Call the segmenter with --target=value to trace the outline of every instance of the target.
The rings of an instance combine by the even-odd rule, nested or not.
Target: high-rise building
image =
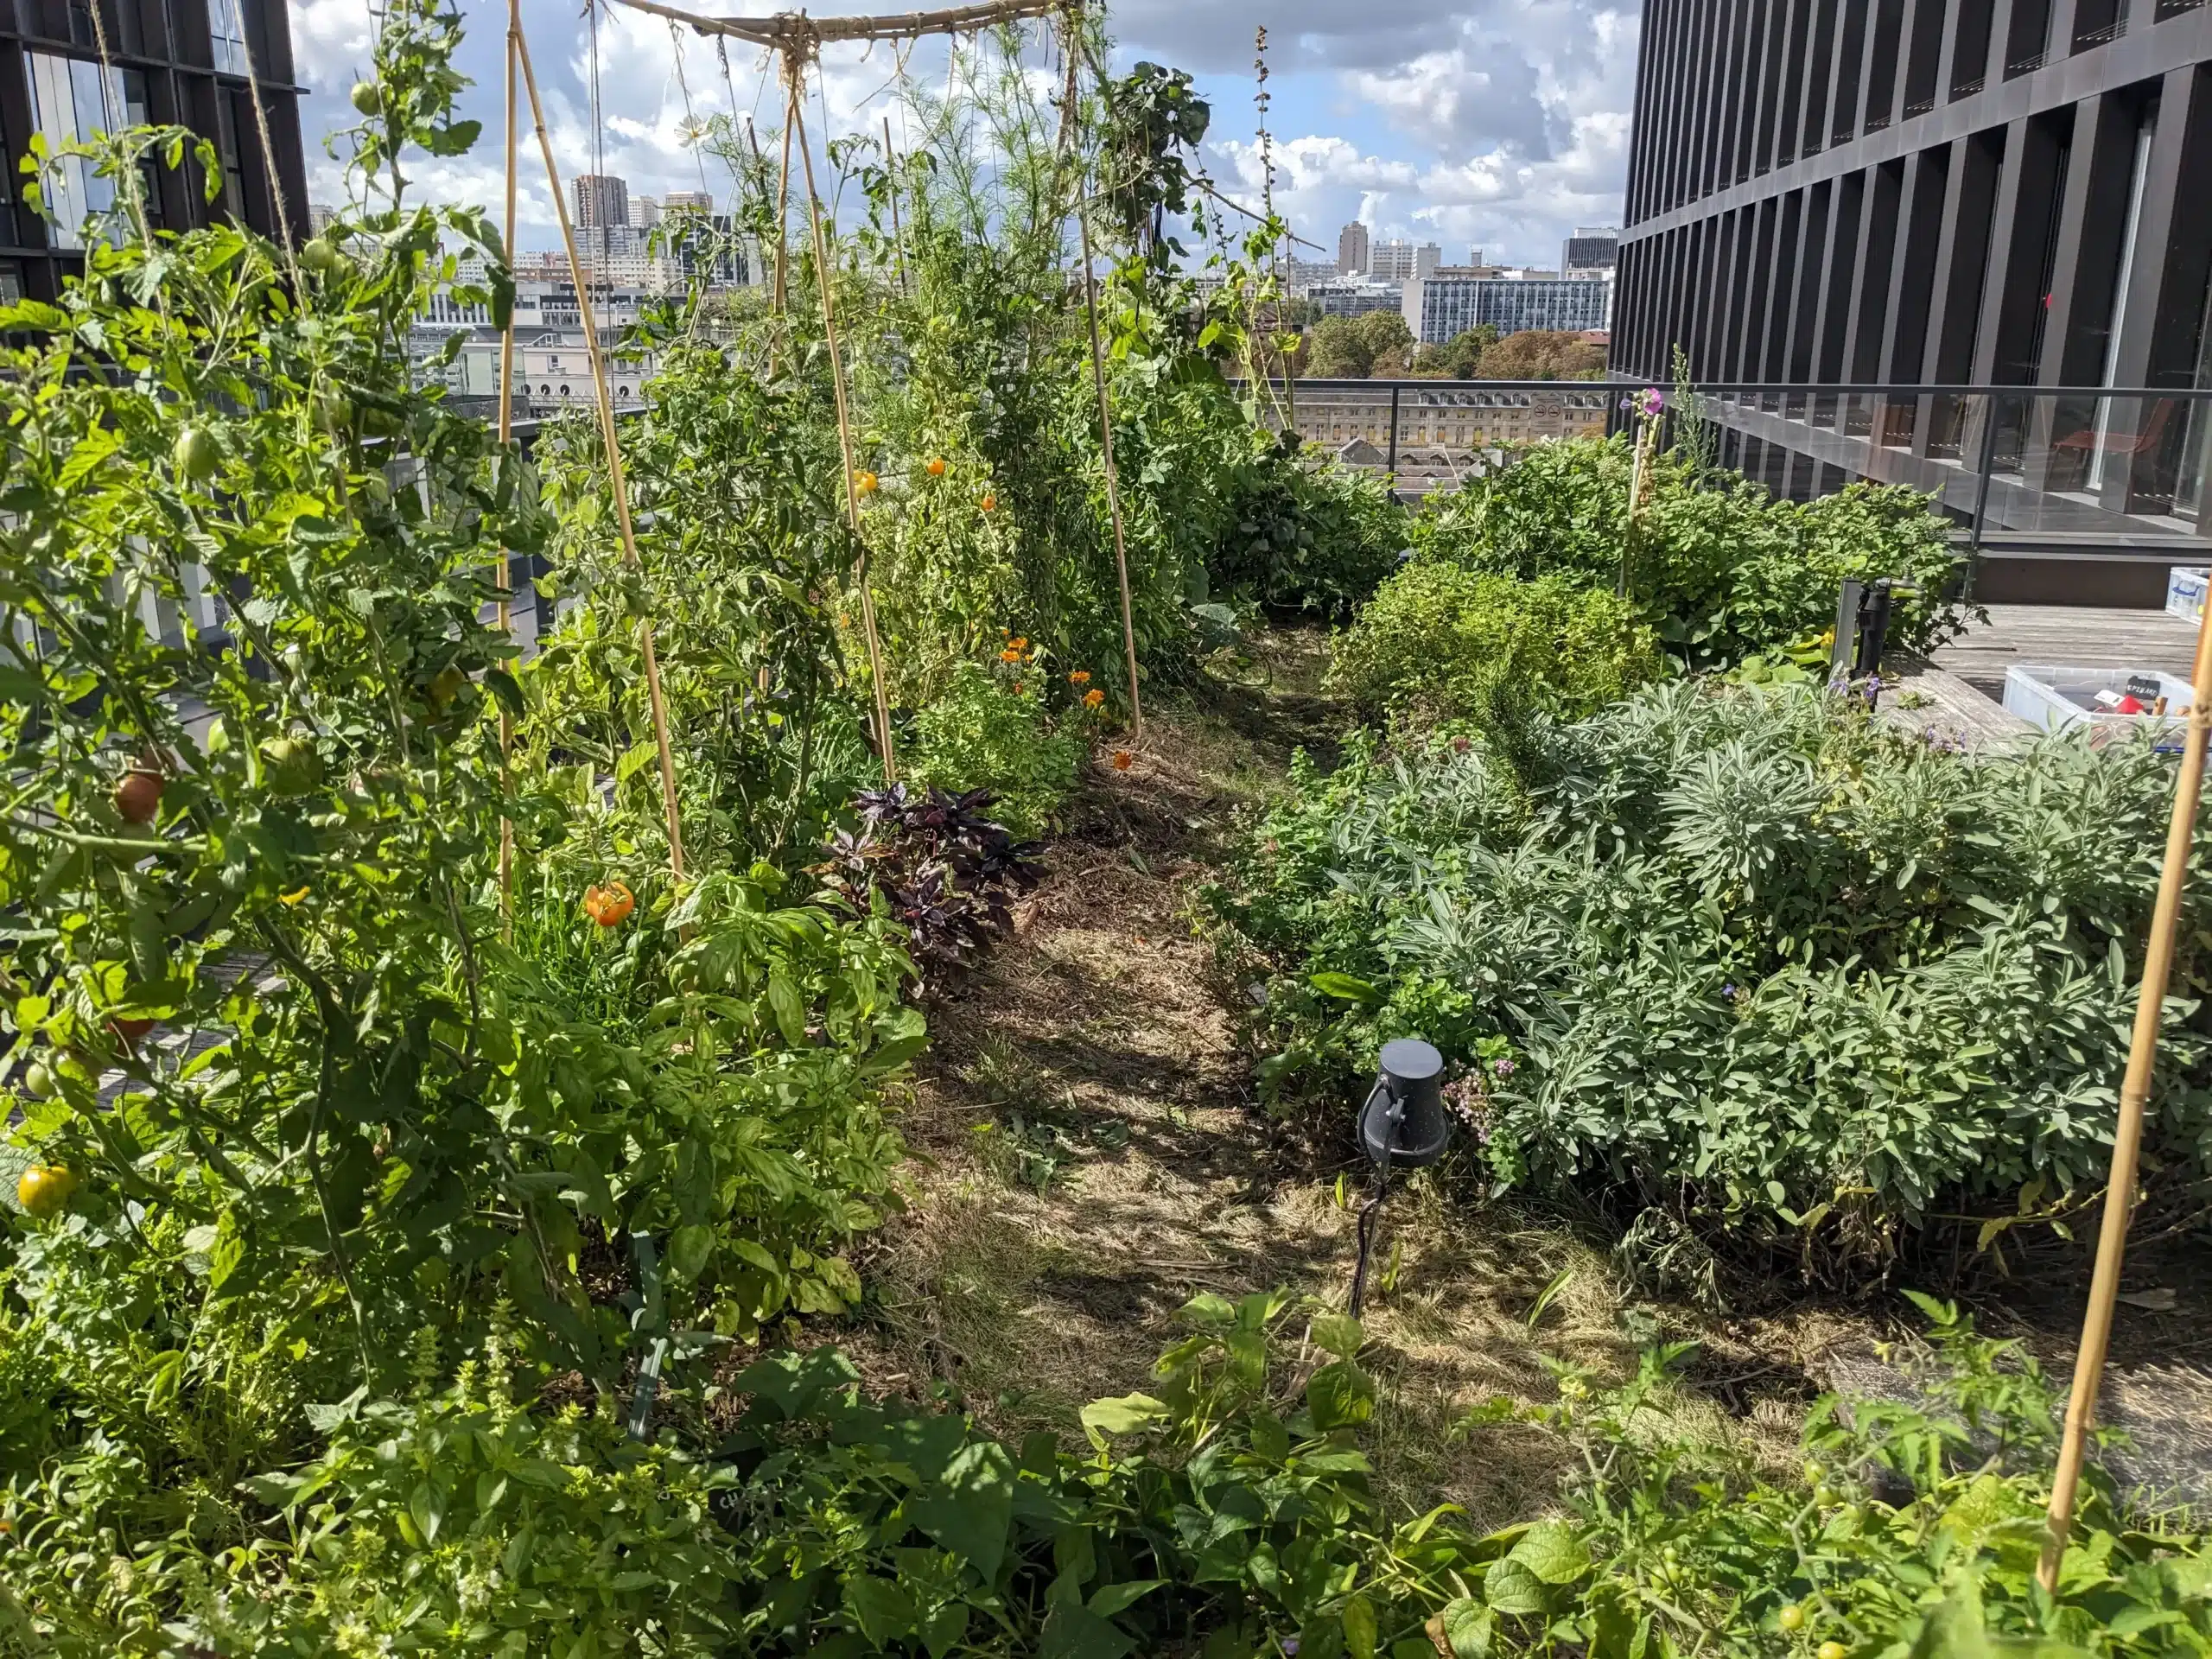
[[[1368,229],[1363,223],[1354,221],[1345,226],[1340,232],[1337,269],[1341,273],[1349,276],[1364,274],[1368,269],[1370,238]]]
[[[714,213],[713,197],[709,192],[703,190],[667,191],[661,199],[661,209],[665,215],[681,211],[696,212],[710,215]]]
[[[1616,266],[1620,233],[1616,226],[1577,227],[1573,236],[1563,243],[1561,271],[1609,270]]]
[[[1376,281],[1406,282],[1426,276],[1439,268],[1441,263],[1441,247],[1434,243],[1417,245],[1403,239],[1393,238],[1372,245],[1367,272]]]
[[[629,223],[631,228],[642,232],[649,232],[658,226],[661,221],[663,211],[661,200],[652,196],[639,195],[631,199]]]
[[[87,161],[66,157],[49,166],[43,185],[44,217],[25,200],[17,166],[37,134],[52,148],[134,124],[184,124],[213,143],[220,173],[213,201],[207,200],[197,164],[149,169],[145,207],[154,229],[183,230],[228,217],[270,237],[288,220],[296,236],[307,233],[308,213],[288,14],[279,0],[180,0],[175,4],[108,4],[104,10],[111,67],[104,71],[90,13],[81,0],[17,0],[0,11],[0,300],[54,297],[65,276],[81,269],[88,220],[94,236],[125,234],[112,181],[99,178]],[[250,53],[267,116],[270,142],[264,150],[246,77]]]
[[[1677,346],[1702,381],[2185,389],[2212,378],[2212,10],[2199,0],[1645,0],[1611,366],[1618,377],[1663,383]],[[1843,474],[1909,483],[2023,532],[2106,532],[2177,518],[2202,524],[2212,437],[2206,405],[2152,397],[2048,398],[1930,395],[1844,399],[1849,419],[1767,418],[1748,403],[1717,404],[1728,460],[1790,494],[1815,493]]]
[[[593,229],[626,228],[632,222],[627,181],[619,176],[578,174],[572,181],[577,228]]]

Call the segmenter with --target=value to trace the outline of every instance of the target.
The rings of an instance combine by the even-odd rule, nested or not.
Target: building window
[[[213,66],[220,73],[245,77],[250,73],[245,22],[243,16],[244,0],[208,0],[208,16]]]
[[[24,54],[30,86],[33,124],[51,153],[70,143],[89,141],[98,132],[119,130],[144,117],[144,85],[140,77],[135,112],[120,73],[111,71],[104,76],[98,64],[35,51]],[[87,219],[97,219],[93,235],[112,241],[120,227],[112,183],[96,175],[90,162],[80,156],[62,156],[50,162],[40,181],[54,246],[69,251],[83,249]]]

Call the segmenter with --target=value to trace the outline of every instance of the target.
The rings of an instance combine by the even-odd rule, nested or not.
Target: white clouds
[[[1338,226],[1357,215],[1378,232],[1445,240],[1448,257],[1463,257],[1470,240],[1492,256],[1540,263],[1556,257],[1558,238],[1575,224],[1618,218],[1637,30],[1637,0],[1394,0],[1387,9],[1346,5],[1344,0],[1119,0],[1110,20],[1120,64],[1144,57],[1192,69],[1217,111],[1208,165],[1256,207],[1260,170],[1247,112],[1255,24],[1268,26],[1277,200],[1303,238],[1333,248]],[[702,156],[686,143],[686,89],[692,116],[756,113],[765,130],[781,120],[781,91],[763,53],[731,42],[727,71],[713,41],[615,3],[604,3],[600,22],[601,122],[591,120],[588,29],[573,0],[522,0],[555,149],[564,178],[602,162],[643,195],[701,188]],[[315,136],[351,123],[344,92],[368,60],[372,18],[366,0],[293,0],[290,14],[301,77],[316,89],[303,111],[314,199],[336,200],[341,180]],[[504,189],[499,162],[504,0],[463,0],[470,31],[459,67],[477,80],[464,105],[486,127],[474,155],[443,162],[416,157],[410,173],[429,195],[497,207]],[[831,46],[810,85],[806,113],[819,162],[822,133],[875,132],[889,110],[903,150],[910,140],[890,92],[898,62],[888,47]],[[522,245],[553,246],[555,221],[534,140],[523,134]],[[925,42],[908,61],[921,83],[943,90],[948,55],[943,42]],[[763,15],[797,0],[694,0],[702,10]],[[705,187],[725,200],[731,184],[723,163],[704,156]],[[1028,66],[1039,96],[1055,93],[1057,76],[1040,62]],[[824,0],[824,13],[888,8],[868,0]]]

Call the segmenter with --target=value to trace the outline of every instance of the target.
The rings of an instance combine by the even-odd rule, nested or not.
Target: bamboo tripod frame
[[[643,568],[636,542],[607,374],[585,277],[548,131],[517,0],[509,0],[509,33],[515,58],[520,67],[578,301],[580,318],[594,379],[594,398],[626,562],[633,570]],[[671,872],[679,880],[685,875],[679,807],[664,698],[650,618],[643,618],[639,626],[652,729],[658,753]],[[513,150],[509,153],[509,200],[514,188]]]
[[[2132,1217],[2145,1116],[2152,1089],[2165,994],[2172,963],[2202,787],[2208,734],[2212,733],[2212,607],[2202,619],[2193,672],[2193,697],[2140,983],[2127,1065],[2124,1074],[2093,1279],[2075,1367],[2037,1577],[2046,1592],[2055,1589],[2072,1526],[2075,1501],[2112,1332],[2127,1233]]]
[[[785,48],[783,67],[787,97],[786,146],[795,142],[804,168],[817,278],[838,424],[845,499],[851,532],[859,549],[855,573],[869,663],[881,763],[887,785],[898,781],[888,692],[870,582],[869,552],[863,534],[859,499],[857,469],[846,385],[835,320],[834,293],[835,271],[830,258],[811,155],[805,136],[802,107],[806,57],[804,47],[796,44]]]
[[[651,0],[620,0],[634,10],[690,26],[702,35],[734,36],[779,52],[786,97],[777,213],[778,232],[772,304],[775,315],[785,315],[788,294],[788,238],[785,230],[792,148],[796,137],[807,189],[810,221],[838,422],[849,522],[860,548],[857,571],[863,623],[875,694],[875,715],[887,783],[896,779],[887,690],[868,574],[868,553],[861,531],[848,395],[835,322],[831,268],[801,105],[806,64],[824,41],[906,41],[926,34],[957,34],[1027,19],[1061,16],[1068,22],[1070,102],[1063,120],[1074,123],[1075,26],[1084,0],[999,0],[929,12],[823,20],[790,12],[764,20],[706,17]],[[1093,378],[1100,410],[1102,455],[1114,542],[1132,730],[1141,739],[1143,728],[1124,521],[1113,448],[1113,418],[1097,314],[1096,287],[1084,191],[1078,185],[1076,211],[1084,263],[1085,308]],[[895,183],[891,194],[902,292],[906,286]],[[887,117],[884,131],[887,164],[892,153]]]

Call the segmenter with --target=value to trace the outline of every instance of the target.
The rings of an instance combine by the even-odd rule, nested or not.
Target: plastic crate
[[[2007,668],[2003,708],[2043,729],[2054,731],[2077,725],[2088,725],[2097,745],[2147,728],[2155,730],[2157,747],[2178,753],[2186,730],[2179,715],[2192,704],[2193,689],[2190,683],[2158,670],[2093,668],[2040,664],[2016,664]],[[2094,698],[2101,690],[2132,695],[2146,702],[2161,695],[2169,701],[2167,715],[2118,714],[2101,708]]]
[[[2212,584],[2212,577],[2206,568],[2177,566],[2170,569],[2165,605],[2165,613],[2193,623],[2201,621],[2206,601],[2208,586]]]

